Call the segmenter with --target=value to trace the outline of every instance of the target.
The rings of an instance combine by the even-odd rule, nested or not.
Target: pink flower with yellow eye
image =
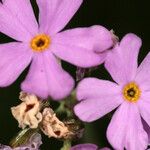
[[[121,42],[117,44],[113,50],[108,53],[105,63],[105,66],[116,83],[104,80],[93,78],[88,78],[81,81],[77,89],[77,97],[80,103],[76,105],[74,109],[77,116],[83,121],[90,122],[98,119],[117,108],[115,113],[112,118],[107,130],[107,137],[109,141],[115,150],[124,150],[124,148],[128,150],[146,150],[148,143],[148,136],[144,128],[141,120],[141,116],[150,127],[150,52],[146,57],[139,67],[137,62],[139,50],[141,46],[141,39],[133,34],[127,34],[121,41]]]
[[[5,34],[16,40],[16,42],[9,43],[0,45],[0,86],[3,87],[7,86],[13,83],[27,66],[31,63],[30,69],[28,74],[24,82],[22,83],[21,88],[26,92],[32,93],[38,95],[39,97],[46,98],[50,96],[54,99],[61,99],[69,95],[74,86],[74,82],[72,78],[66,71],[62,69],[60,59],[61,59],[79,67],[89,67],[97,65],[103,62],[106,54],[101,52],[105,51],[111,47],[113,43],[111,34],[108,30],[101,26],[94,26],[87,28],[81,28],[71,29],[66,31],[60,32],[66,25],[70,20],[79,8],[83,0],[36,0],[37,4],[39,8],[39,25],[36,20],[29,0],[7,0],[2,0],[2,3],[0,3],[0,32]],[[94,52],[100,53],[101,54],[98,55]]]

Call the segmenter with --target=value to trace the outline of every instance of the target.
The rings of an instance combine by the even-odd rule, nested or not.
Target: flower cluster
[[[145,58],[142,63],[138,67],[138,55],[142,42],[139,37],[132,33],[126,34],[120,42],[117,36],[111,31],[100,25],[96,25],[89,27],[70,29],[63,31],[63,29],[72,18],[83,2],[83,0],[36,0],[39,10],[39,21],[36,21],[32,7],[29,0],[3,0],[0,4],[0,31],[16,41],[4,44],[0,44],[0,87],[5,87],[15,82],[25,68],[30,65],[29,71],[26,78],[21,84],[22,92],[20,96],[22,102],[20,105],[11,108],[12,114],[19,123],[19,127],[23,129],[27,127],[34,129],[40,129],[46,136],[71,141],[74,135],[73,131],[81,130],[77,122],[91,122],[99,119],[114,109],[115,112],[108,127],[106,135],[109,142],[115,150],[123,150],[124,148],[128,150],[145,150],[148,146],[150,139],[150,87],[150,52]],[[45,99],[48,101],[48,98],[59,101],[64,101],[63,109],[60,111],[67,112],[68,118],[72,117],[78,121],[67,124],[59,118],[53,109],[43,105]],[[111,81],[90,77],[83,79],[86,73],[102,64],[102,62],[114,81]],[[77,78],[76,82],[71,75],[62,68],[62,60],[67,62],[77,67]],[[31,149],[38,150],[41,143],[41,138],[38,133],[38,142],[34,142],[35,138],[31,137],[32,142],[28,142],[28,146],[24,145],[13,149]],[[67,150],[97,150],[98,146],[91,144],[81,144],[63,149]],[[71,95],[76,87],[77,101],[66,107],[67,104],[64,99]],[[10,149],[12,147],[0,145],[1,149]],[[104,148],[100,150],[109,150],[109,148]]]
[[[17,121],[18,121],[19,125],[20,128],[24,129],[27,127],[32,128],[30,129],[35,129],[39,127],[43,132],[43,133],[49,137],[61,138],[65,138],[64,139],[72,135],[73,134],[64,123],[59,120],[54,112],[50,107],[45,107],[42,111],[42,104],[40,100],[34,95],[29,94],[21,92],[20,94],[20,98],[23,102],[17,106],[11,108],[12,114]]]

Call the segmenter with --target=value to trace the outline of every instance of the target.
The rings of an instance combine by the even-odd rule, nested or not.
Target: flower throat
[[[35,36],[31,41],[30,45],[33,51],[37,52],[41,52],[47,50],[45,49],[49,48],[51,41],[50,37],[48,35],[44,34],[40,34],[36,36]]]
[[[133,82],[131,82],[126,85],[125,86],[123,89],[123,95],[124,99],[130,102],[135,102],[139,100],[141,93],[141,92],[137,84]]]

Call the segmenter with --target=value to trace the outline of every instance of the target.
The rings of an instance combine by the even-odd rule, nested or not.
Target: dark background
[[[140,1],[142,0],[84,0],[84,3],[65,29],[90,26],[96,24],[106,26],[109,30],[114,29],[115,33],[120,39],[127,33],[131,32],[136,34],[141,37],[143,41],[143,45],[140,52],[139,59],[140,63],[149,51],[150,47],[150,37],[149,39],[150,31],[150,1],[146,0]],[[19,78],[14,84],[6,88],[1,88],[0,91],[0,143],[8,144],[10,139],[19,131],[18,125],[16,121],[12,116],[10,112],[10,107],[17,105],[20,101],[18,99],[19,94],[20,90],[20,84],[24,79],[28,69],[19,77]],[[89,142],[97,144],[100,147],[109,146],[105,137],[105,132],[110,119],[108,115],[97,121],[90,124],[86,124],[86,134],[82,140],[84,142]],[[48,150],[50,149],[55,150],[59,150],[63,142],[52,139],[48,139],[47,137],[43,136],[43,143],[42,150]],[[111,79],[108,73],[104,69],[102,64],[98,69],[92,73],[92,76],[95,76],[99,78],[106,79]],[[64,68],[74,76],[75,76],[75,67],[64,62]],[[13,40],[0,33],[0,43],[8,42]],[[35,3],[35,0],[32,0],[32,2],[37,17],[38,15],[38,9]],[[80,143],[81,141],[77,141]]]

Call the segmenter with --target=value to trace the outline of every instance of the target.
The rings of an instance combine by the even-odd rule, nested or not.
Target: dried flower
[[[68,137],[71,133],[72,134],[65,125],[65,124],[58,119],[56,115],[51,108],[45,108],[43,111],[42,116],[43,114],[43,119],[41,125],[41,129],[44,133],[46,135],[49,137],[60,138],[64,138],[64,139]]]
[[[21,91],[20,98],[22,101],[23,102],[19,105],[15,107],[12,107],[11,110],[14,117],[18,122],[19,123],[19,127],[24,128],[27,126],[29,126],[31,128],[37,128],[39,123],[41,122],[42,118],[42,114],[39,112],[41,107],[41,103],[38,98],[34,95],[30,94],[26,94],[22,92]]]
[[[25,80],[21,86],[22,90],[29,93],[33,93],[39,97],[46,98],[50,96],[54,99],[59,100],[69,95],[72,90],[74,86],[74,80],[66,71],[62,69],[60,62],[58,58],[80,67],[89,67],[97,65],[103,62],[106,54],[101,53],[109,48],[113,45],[112,35],[110,31],[101,26],[94,26],[87,28],[78,28],[60,32],[66,25],[68,23],[79,8],[83,1],[84,0],[36,0],[39,8],[39,26],[36,20],[29,0],[7,0],[2,0],[2,3],[0,3],[0,31],[16,40],[18,42],[14,42],[0,45],[0,86],[3,87],[7,86],[14,82],[26,67],[31,63],[31,66],[28,74]],[[101,54],[96,54],[99,52]]]
[[[141,120],[141,116],[145,121],[150,126],[150,79],[150,52],[146,57],[142,63],[139,67],[137,62],[139,50],[141,46],[141,39],[133,34],[127,34],[122,40],[108,55],[105,64],[106,69],[107,69],[116,83],[108,81],[96,79],[97,78],[88,78],[81,81],[77,89],[77,97],[80,103],[76,105],[74,109],[76,114],[80,119],[84,121],[89,122],[96,120],[100,118],[106,114],[117,108],[117,109],[108,127],[107,133],[107,137],[114,149],[124,150],[124,148],[128,150],[138,150],[136,149],[144,150],[147,148],[148,142],[148,136],[144,129]]]

